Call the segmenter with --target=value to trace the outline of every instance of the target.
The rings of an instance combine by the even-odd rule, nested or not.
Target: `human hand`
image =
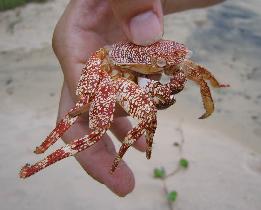
[[[163,31],[163,14],[160,0],[79,0],[71,0],[56,27],[53,38],[53,48],[62,68],[64,76],[64,82],[62,90],[58,114],[58,121],[75,105],[76,99],[75,91],[82,69],[91,53],[105,45],[111,44],[117,41],[127,39],[137,44],[146,45],[154,42],[161,38]],[[113,175],[109,174],[110,168],[116,153],[114,146],[110,137],[106,133],[103,138],[94,146],[74,156],[78,161],[86,172],[98,181],[104,184],[115,193],[120,196],[125,196],[134,189],[134,177],[132,172],[125,162],[121,160],[121,163]],[[117,139],[123,140],[127,132],[133,128],[122,110],[117,109],[110,129]],[[77,122],[63,136],[63,140],[68,143],[75,139],[88,134],[88,116],[86,115],[79,118]],[[143,137],[133,146],[138,150],[145,151],[146,147],[145,140]],[[172,1],[165,1],[169,8],[172,4],[173,11],[179,7],[176,3],[182,1],[174,1],[173,6]],[[201,2],[206,0],[197,0]],[[166,11],[170,13],[169,9]]]

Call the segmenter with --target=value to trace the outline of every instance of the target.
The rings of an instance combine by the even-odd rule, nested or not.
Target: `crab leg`
[[[27,164],[21,169],[20,174],[20,178],[26,178],[34,174],[52,164],[58,161],[75,154],[86,149],[94,144],[99,140],[106,131],[107,130],[96,130],[87,135],[82,138],[75,140],[69,144],[59,149],[52,153],[42,160],[38,162],[33,165]]]
[[[102,47],[101,49],[94,53],[89,59],[82,71],[82,73],[77,87],[76,94],[77,96],[81,97],[84,95],[88,95],[89,97],[93,96],[96,92],[96,90],[100,82],[107,73],[102,70],[102,63],[105,58],[106,58],[107,54],[106,50]]]
[[[151,153],[151,149],[153,138],[156,128],[157,121],[156,120],[156,115],[157,111],[150,97],[146,93],[146,92],[133,82],[120,77],[116,82],[119,86],[117,93],[117,100],[119,103],[128,114],[134,118],[136,118],[139,122],[138,126],[129,131],[123,142],[122,146],[121,146],[118,154],[114,160],[111,170],[111,172],[114,172],[123,156],[129,147],[142,135],[143,135],[146,131],[148,135],[146,135],[147,139],[147,145],[148,145],[146,153],[148,158],[150,157]]]
[[[86,96],[85,99],[81,100],[75,104],[77,105],[69,111],[68,115],[73,118],[74,117],[78,116],[88,111],[89,107],[90,107],[90,103],[89,103],[90,101],[88,96]]]
[[[69,113],[57,124],[55,128],[47,137],[42,143],[42,144],[35,149],[34,153],[38,154],[42,154],[43,153],[60,138],[75,122],[77,120],[79,112],[79,110],[84,110],[89,101],[88,98],[89,97],[86,97],[78,102],[75,107],[71,109]],[[77,110],[77,115],[76,113]],[[73,112],[73,116],[72,114]]]
[[[151,158],[151,154],[152,150],[153,139],[157,125],[157,120],[156,118],[150,123],[152,123],[150,129],[149,127],[146,131],[146,141],[147,145],[146,154],[146,158],[149,159]]]
[[[184,71],[187,76],[187,78],[195,82],[200,86],[200,90],[204,107],[206,111],[199,119],[203,119],[209,116],[213,113],[214,109],[214,105],[210,90],[206,82],[205,83],[205,79],[210,81],[211,85],[216,88],[226,87],[230,86],[228,85],[220,84],[215,78],[208,70],[201,66],[189,60],[185,60],[187,61],[184,61],[181,67]]]
[[[73,117],[71,117],[68,113],[57,125],[55,128],[47,137],[42,143],[41,145],[36,147],[34,151],[35,154],[41,154],[43,153],[52,145],[70,128],[68,127],[71,127],[77,119],[78,118],[77,116]]]
[[[137,140],[144,134],[146,130],[145,131],[144,123],[139,123],[138,126],[129,131],[122,144],[117,155],[116,156],[113,162],[113,164],[111,168],[111,172],[114,172],[122,158],[130,146],[132,146],[136,141]]]
[[[199,84],[200,88],[201,95],[203,103],[203,105],[206,111],[204,114],[199,117],[199,119],[204,119],[211,115],[214,111],[214,103],[211,94],[210,90],[207,84],[204,80],[198,80],[197,83]]]
[[[225,84],[223,84],[219,83],[211,72],[210,72],[205,68],[201,66],[190,60],[185,60],[184,63],[186,67],[186,73],[188,78],[192,80],[198,82],[196,81],[200,78],[202,78],[205,80],[209,80],[212,87],[216,88],[229,87],[229,85]]]

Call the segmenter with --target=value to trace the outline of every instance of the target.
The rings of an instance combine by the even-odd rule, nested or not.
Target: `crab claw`
[[[155,105],[158,110],[162,110],[166,109],[174,104],[176,101],[174,97],[174,95],[169,95],[171,96],[167,99],[169,100],[161,100],[160,98],[154,97],[153,100]]]
[[[206,81],[209,81],[212,87],[217,88],[229,87],[229,85],[224,84],[220,84],[212,74],[205,68],[197,64],[190,60],[185,60],[179,67],[183,70],[187,78],[195,82],[200,86],[200,90],[204,108],[207,111],[198,119],[204,119],[210,116],[214,111],[214,104],[209,87]]]
[[[174,104],[176,101],[172,92],[173,92],[169,84],[170,83],[164,84],[162,84],[158,81],[157,81],[142,77],[140,77],[139,79],[138,77],[138,82],[139,86],[147,92],[153,101],[157,109],[162,110],[167,108]]]

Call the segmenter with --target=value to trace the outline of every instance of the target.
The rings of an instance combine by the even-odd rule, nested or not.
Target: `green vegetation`
[[[30,2],[45,2],[48,0],[0,0],[0,11],[2,11],[15,8],[16,7],[23,5]]]
[[[181,160],[180,158],[179,165],[184,168],[188,168],[189,164],[188,160],[183,158]]]
[[[188,160],[184,158],[180,158],[178,164],[171,172],[167,173],[164,167],[156,168],[154,169],[153,174],[154,178],[162,180],[163,184],[163,189],[165,193],[165,195],[169,205],[169,209],[172,210],[173,208],[172,203],[176,201],[178,195],[177,191],[173,191],[169,192],[168,189],[166,181],[169,178],[177,174],[180,170],[184,170],[188,168],[189,164],[189,162]]]
[[[168,193],[167,198],[169,201],[174,202],[175,202],[178,194],[176,191],[170,191],[172,192]]]
[[[179,159],[176,166],[169,172],[165,170],[166,169],[162,166],[154,169],[153,174],[154,178],[162,181],[163,190],[165,195],[166,200],[168,204],[169,210],[174,210],[174,208],[173,206],[176,200],[177,200],[178,192],[174,190],[170,191],[169,191],[167,183],[167,179],[168,179],[174,176],[181,171],[182,171],[186,170],[189,166],[189,162],[187,159],[183,158],[183,146],[185,141],[183,132],[182,128],[177,128],[177,131],[180,133],[181,139],[179,143],[174,143],[174,146],[179,148],[178,149],[180,158]]]
[[[155,168],[154,171],[154,178],[164,178],[166,175],[165,169],[162,167],[160,168]]]

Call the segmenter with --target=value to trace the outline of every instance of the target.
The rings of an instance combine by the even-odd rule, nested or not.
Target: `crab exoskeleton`
[[[162,40],[149,46],[138,46],[126,41],[119,42],[112,45],[104,47],[92,54],[83,69],[77,88],[76,93],[78,100],[76,104],[61,121],[57,124],[55,128],[43,142],[35,151],[36,154],[43,153],[62,136],[65,131],[73,124],[82,113],[89,111],[89,125],[91,132],[83,137],[75,140],[61,148],[55,151],[42,160],[32,165],[27,164],[20,170],[20,177],[25,178],[30,176],[50,165],[60,160],[82,151],[95,144],[105,133],[109,129],[112,122],[116,104],[117,103],[132,117],[138,121],[138,125],[128,132],[112,165],[111,172],[115,170],[126,151],[139,137],[145,134],[147,143],[146,156],[149,160],[151,156],[153,138],[157,125],[157,110],[166,108],[174,104],[175,100],[174,95],[183,90],[187,79],[195,81],[199,85],[204,107],[206,111],[200,118],[202,119],[208,117],[214,110],[214,105],[209,88],[205,80],[209,80],[211,85],[218,88],[228,86],[219,83],[208,70],[188,59],[190,52],[184,45],[174,41]],[[170,77],[170,81],[165,84],[147,78],[148,75],[163,73]]]

